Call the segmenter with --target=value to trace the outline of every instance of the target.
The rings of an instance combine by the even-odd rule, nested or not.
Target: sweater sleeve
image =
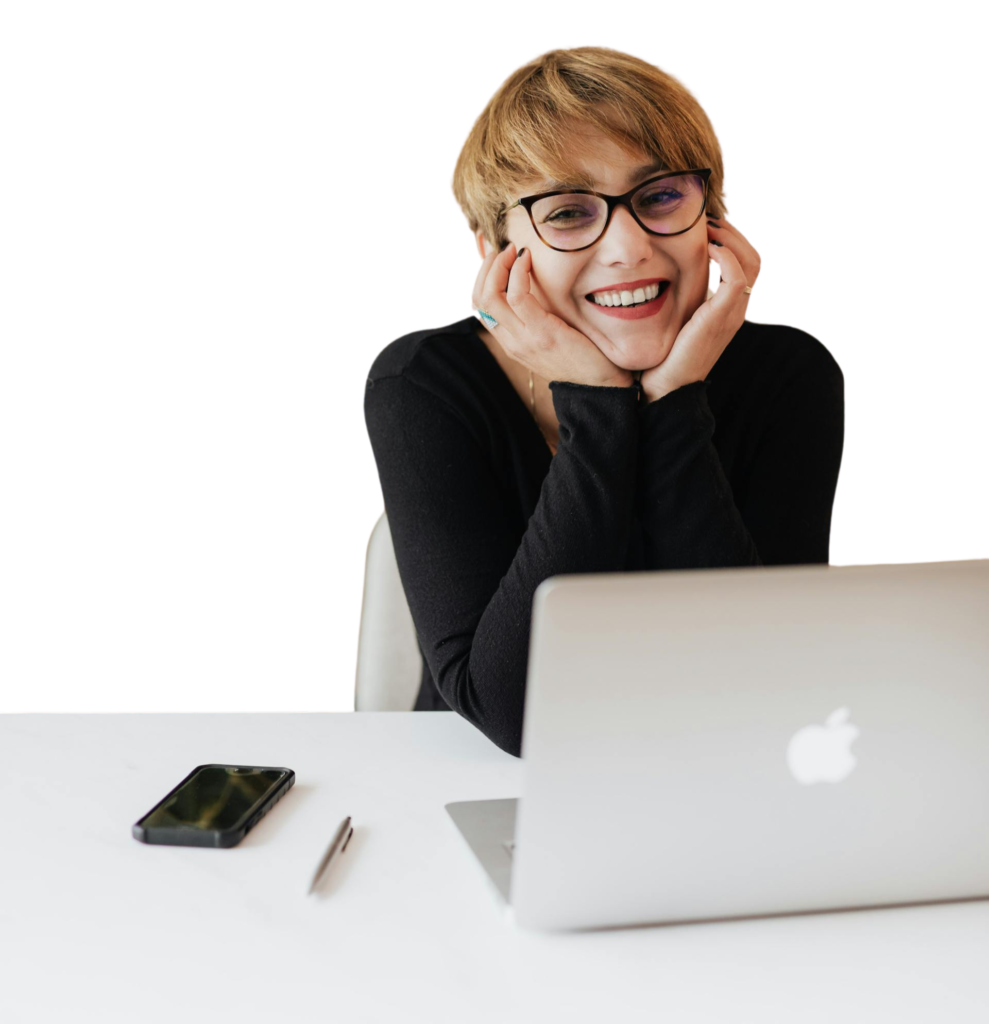
[[[550,385],[559,425],[559,443],[533,513],[521,538],[482,440],[452,405],[404,374],[369,380],[365,398],[365,419],[377,467],[400,575],[425,660],[445,701],[505,751],[520,757],[532,598],[541,581],[558,574],[622,570],[627,554],[635,495],[637,412],[637,388],[595,387],[553,380]]]
[[[818,342],[798,372],[790,376],[766,413],[766,421],[753,457],[749,475],[737,502],[712,440],[716,423],[707,398],[708,381],[694,381],[645,406],[640,413],[639,511],[642,520],[647,569],[828,563],[831,514],[843,447],[843,375],[833,358]]]

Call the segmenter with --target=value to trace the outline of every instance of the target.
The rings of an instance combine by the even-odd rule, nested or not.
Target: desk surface
[[[449,801],[518,796],[522,765],[454,713],[0,715],[0,793],[4,809],[0,863],[0,1019],[7,1024],[65,1021],[165,1021],[408,1022],[639,1021],[880,1022],[985,1021],[989,1001],[989,901],[575,933],[538,933],[516,928],[443,806]],[[143,845],[131,837],[131,825],[196,765],[208,762],[288,766],[297,772],[296,786],[238,847],[227,850]],[[305,896],[312,874],[338,823],[351,814],[355,829],[345,856],[330,867],[316,896]]]

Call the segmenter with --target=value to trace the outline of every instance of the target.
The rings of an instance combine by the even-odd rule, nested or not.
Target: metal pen
[[[353,831],[352,827],[347,831],[351,821],[351,816],[347,816],[340,825],[320,863],[311,882],[307,895],[312,894],[317,883],[332,859],[346,833],[346,839],[340,852],[343,853]]]

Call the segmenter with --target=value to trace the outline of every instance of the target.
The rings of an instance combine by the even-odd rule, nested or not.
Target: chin
[[[611,353],[606,353],[611,361],[621,369],[627,370],[632,372],[648,370],[658,365],[665,360],[669,353],[666,346],[653,343],[647,347],[638,347],[633,351],[621,351],[613,347]]]

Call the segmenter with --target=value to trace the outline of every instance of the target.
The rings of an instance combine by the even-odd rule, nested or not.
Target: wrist
[[[651,383],[646,382],[642,384],[642,400],[645,405],[660,399],[671,392],[676,389],[676,385],[669,385],[661,382]]]
[[[648,387],[643,387],[643,404],[648,404],[653,401],[657,400],[674,391],[694,383],[706,383],[708,378],[697,378],[693,381],[674,383],[668,385],[662,384],[658,384]]]
[[[632,371],[622,370],[613,376],[599,382],[599,386],[618,387],[631,387],[635,382]]]

